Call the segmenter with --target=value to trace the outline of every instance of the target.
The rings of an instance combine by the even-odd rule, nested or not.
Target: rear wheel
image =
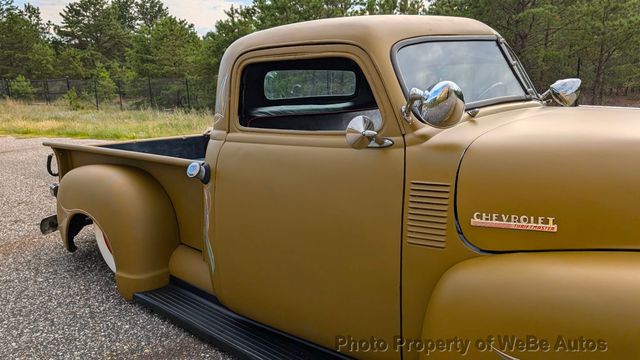
[[[100,252],[105,262],[112,272],[116,271],[115,261],[112,253],[111,246],[108,239],[98,225],[94,223],[93,228],[94,228],[95,236],[98,246]]]

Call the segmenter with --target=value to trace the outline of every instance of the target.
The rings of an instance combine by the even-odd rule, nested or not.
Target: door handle
[[[346,129],[346,138],[347,142],[351,147],[356,149],[371,148],[383,148],[391,146],[395,143],[390,139],[381,137],[378,134],[375,123],[369,117],[363,116],[357,116],[351,120]]]

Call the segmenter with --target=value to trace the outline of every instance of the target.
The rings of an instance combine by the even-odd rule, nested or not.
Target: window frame
[[[382,82],[368,54],[358,47],[351,44],[337,43],[326,43],[322,44],[282,46],[277,48],[258,49],[244,54],[237,59],[232,71],[234,75],[231,80],[231,101],[229,109],[230,125],[229,131],[233,133],[287,135],[304,135],[309,137],[313,135],[324,136],[337,136],[344,137],[346,130],[300,130],[247,127],[240,123],[242,81],[241,77],[245,68],[251,64],[277,61],[322,59],[327,58],[343,58],[351,60],[358,66],[368,84],[381,116],[381,127],[380,134],[388,134],[387,136],[402,135],[402,129],[399,125],[400,121],[390,112],[393,108],[387,95]]]

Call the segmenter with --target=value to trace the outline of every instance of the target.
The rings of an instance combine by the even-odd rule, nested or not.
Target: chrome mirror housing
[[[552,99],[560,105],[566,107],[574,105],[578,97],[580,92],[581,80],[576,78],[570,78],[557,81],[550,86],[550,89],[541,95],[542,100],[544,101]]]
[[[453,82],[449,81],[443,81],[436,84],[431,91],[423,91],[415,88],[410,91],[407,104],[402,108],[402,113],[405,119],[410,119],[410,112],[412,107],[417,105],[420,115],[424,121],[433,126],[439,128],[449,128],[459,123],[464,115],[465,107],[464,96],[459,86]]]
[[[393,141],[389,139],[383,138],[378,135],[379,130],[373,120],[366,116],[357,116],[351,120],[346,129],[346,141],[351,147],[356,149],[373,148],[378,148],[387,147],[393,145]]]

